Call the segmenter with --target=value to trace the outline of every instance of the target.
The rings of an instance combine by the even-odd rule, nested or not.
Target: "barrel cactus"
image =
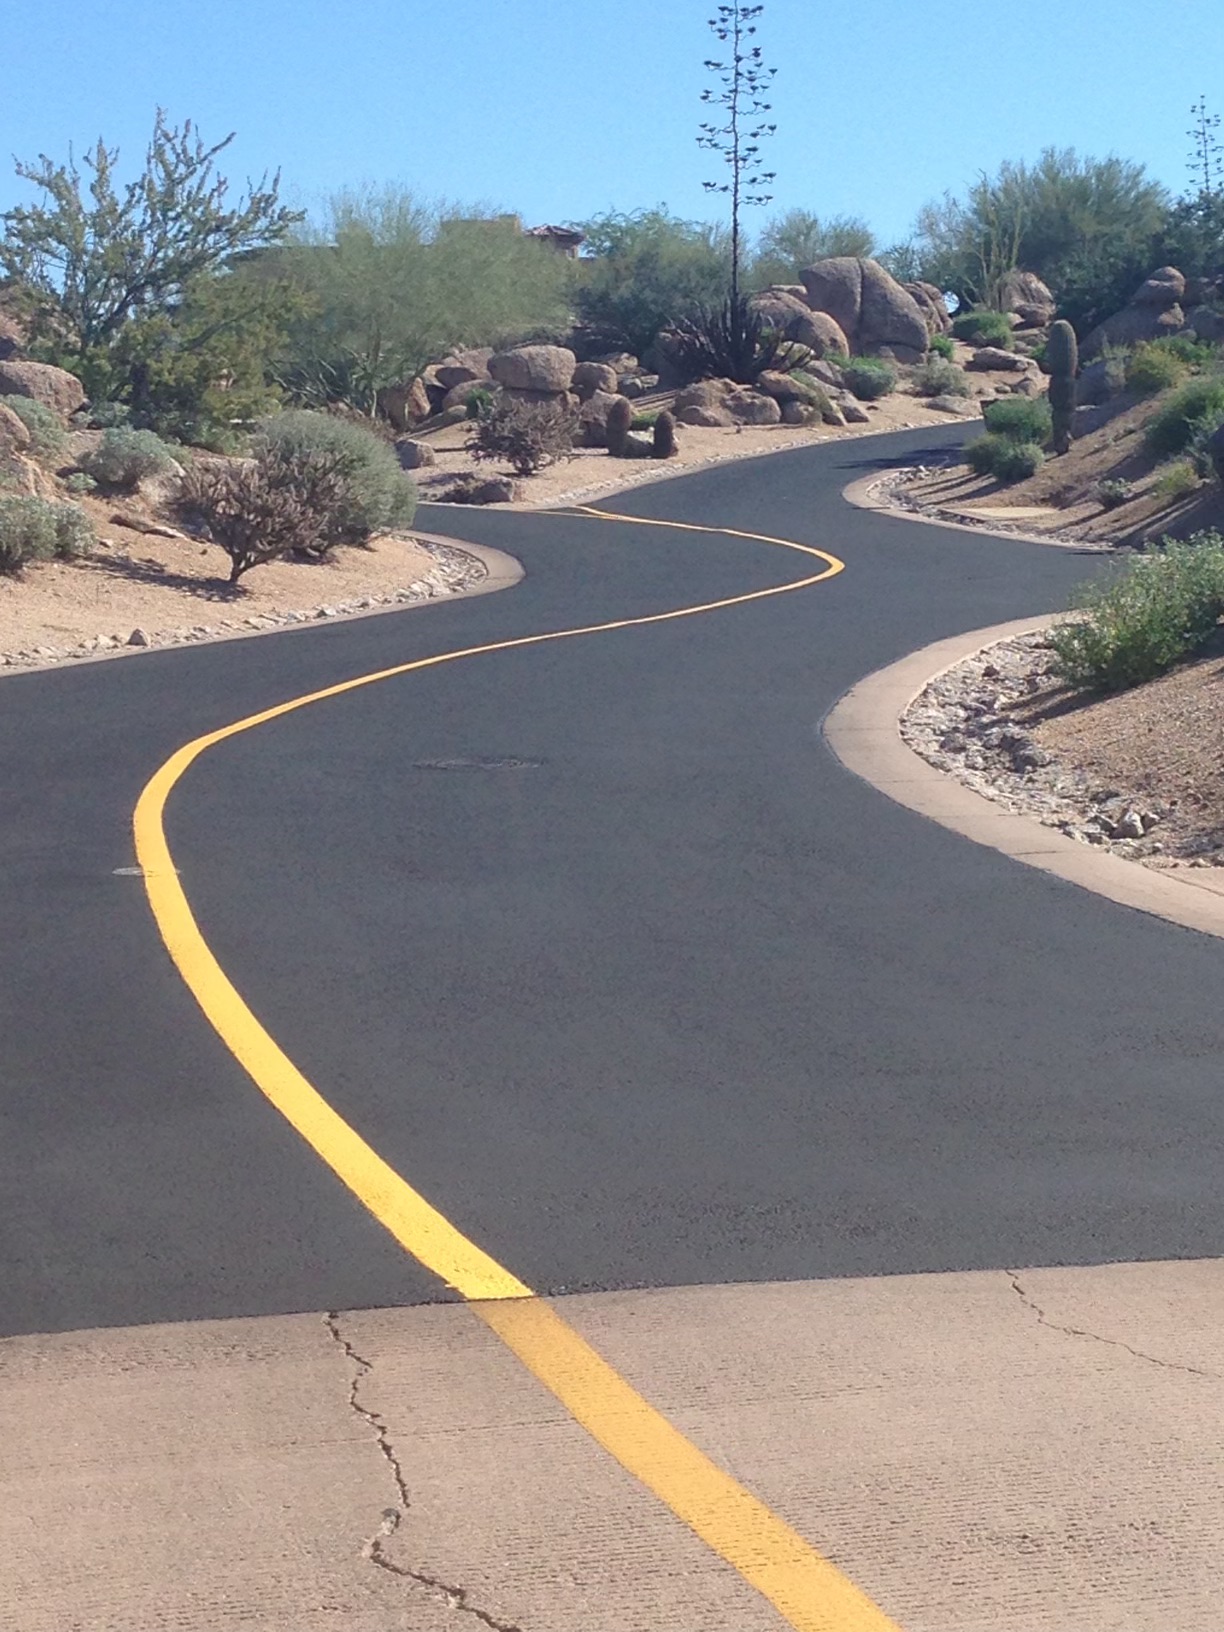
[[[658,414],[653,427],[653,457],[658,458],[667,458],[676,454],[676,423],[673,415],[666,409]]]
[[[606,439],[609,454],[613,457],[628,457],[628,440],[633,414],[633,404],[627,397],[618,396],[609,409],[606,421]]]
[[[1046,363],[1050,376],[1048,392],[1053,419],[1053,445],[1055,453],[1064,454],[1069,451],[1073,433],[1073,421],[1076,402],[1076,376],[1078,369],[1078,348],[1075,332],[1070,323],[1060,319],[1051,326],[1046,347]]]

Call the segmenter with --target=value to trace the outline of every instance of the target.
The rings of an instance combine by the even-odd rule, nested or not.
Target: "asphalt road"
[[[843,770],[819,738],[820,718],[860,676],[937,637],[1057,607],[1098,561],[1061,550],[920,526],[846,507],[839,490],[871,466],[949,439],[929,432],[824,446],[712,470],[608,501],[622,513],[773,533],[833,550],[847,571],[814,588],[699,617],[478,657],[371,686],[249,732],[207,752],[172,795],[166,831],[202,930],[249,1005],[316,1086],[402,1175],[501,1263],[541,1291],[1216,1255],[1224,1252],[1221,947],[1008,861],[899,808]],[[727,538],[576,518],[448,510],[423,513],[422,525],[511,551],[528,571],[514,590],[430,609],[24,676],[0,682],[3,804],[0,1150],[0,1333],[423,1301],[443,1296],[281,1121],[214,1036],[164,954],[132,866],[131,811],[146,779],[175,747],[206,730],[319,686],[433,652],[707,601],[804,575],[804,557]]]

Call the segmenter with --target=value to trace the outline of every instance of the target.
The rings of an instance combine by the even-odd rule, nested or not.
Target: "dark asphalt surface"
[[[901,1272],[1216,1254],[1224,1250],[1221,944],[1118,907],[974,845],[897,806],[844,771],[819,738],[820,718],[861,675],[937,637],[1058,607],[1095,558],[902,522],[844,506],[841,486],[872,466],[949,440],[929,432],[818,447],[717,469],[608,500],[609,510],[774,533],[827,547],[848,563],[835,581],[721,613],[461,661],[309,708],[208,751],[171,797],[167,833],[203,932],[249,1004],[310,1079],[396,1169],[508,1268],[541,1290]],[[327,683],[436,651],[704,601],[804,575],[806,558],[729,539],[554,516],[425,511],[422,525],[506,549],[526,563],[527,580],[508,592],[416,611],[0,681],[4,800],[0,1237],[3,1333],[429,1300],[445,1294],[376,1225],[263,1100],[199,1014],[163,951],[131,865],[130,813],[146,779],[171,750],[202,731]],[[436,769],[426,761],[527,760],[503,769]]]

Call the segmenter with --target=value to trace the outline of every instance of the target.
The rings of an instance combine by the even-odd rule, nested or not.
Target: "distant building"
[[[580,246],[585,242],[585,235],[576,229],[547,224],[527,229],[526,235],[548,242],[558,253],[569,259],[577,259]]]

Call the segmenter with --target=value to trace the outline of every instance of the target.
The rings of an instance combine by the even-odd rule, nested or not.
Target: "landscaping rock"
[[[632,399],[647,395],[659,389],[659,375],[646,373],[628,376],[618,376],[618,385],[619,393]]]
[[[820,422],[823,416],[819,408],[803,400],[793,398],[781,401],[781,423],[790,426],[801,426]]]
[[[837,397],[835,405],[840,409],[844,423],[856,423],[865,424],[870,422],[870,416],[866,407],[848,392],[844,392]]]
[[[1032,272],[1013,270],[1004,277],[1000,293],[1000,306],[1003,311],[1019,318],[1019,326],[1044,330],[1053,321],[1057,307],[1054,295],[1042,279]]]
[[[774,371],[765,371],[759,377],[755,386],[758,391],[782,403],[792,400],[807,402],[815,400],[816,394],[811,387],[796,379],[791,375]]]
[[[7,395],[23,396],[40,403],[52,410],[66,423],[75,412],[85,405],[87,398],[84,386],[75,376],[60,368],[32,362],[9,360],[0,363],[0,397]]]
[[[826,313],[813,311],[806,303],[786,288],[774,287],[751,297],[752,306],[789,341],[805,347],[818,359],[831,355],[848,356],[850,348],[846,335],[833,317]]]
[[[436,464],[436,453],[432,446],[425,442],[408,438],[398,438],[394,444],[394,449],[402,468],[406,470],[413,470],[432,466]]]
[[[1097,326],[1080,345],[1081,360],[1092,360],[1109,346],[1122,347],[1180,332],[1187,324],[1180,302],[1185,289],[1185,279],[1175,267],[1161,267],[1149,276],[1136,291],[1127,307]]]
[[[978,410],[976,402],[962,397],[946,396],[941,395],[927,400],[927,405],[933,410],[961,417],[976,415]]]
[[[444,502],[481,505],[514,502],[521,499],[523,490],[520,483],[509,477],[484,478],[469,474],[457,478],[454,484],[440,495]]]
[[[24,335],[18,324],[6,314],[0,312],[0,361],[6,361],[20,356],[24,343]]]
[[[763,393],[747,389],[739,389],[728,395],[721,406],[735,422],[747,425],[775,425],[781,423],[781,411],[778,402]]]
[[[457,351],[433,366],[431,372],[438,385],[448,392],[455,387],[469,381],[489,380],[489,364],[494,353],[492,348],[475,348]]]
[[[1167,265],[1151,273],[1133,296],[1130,304],[1165,309],[1180,303],[1185,293],[1186,281],[1179,269]]]
[[[674,408],[678,411],[697,406],[707,407],[720,406],[726,397],[733,391],[738,389],[734,382],[726,379],[711,379],[697,382],[686,386],[676,393]]]
[[[403,431],[431,415],[431,403],[424,379],[418,377],[412,381],[384,388],[378,392],[378,408],[394,429]]]
[[[598,393],[614,396],[618,394],[618,375],[616,369],[609,364],[592,362],[577,363],[573,372],[571,387],[581,402],[586,402]]]
[[[643,371],[640,360],[632,354],[623,351],[606,353],[592,358],[593,362],[611,367],[618,377],[638,375]]]
[[[490,376],[504,386],[513,390],[556,394],[568,391],[577,365],[575,354],[566,348],[548,345],[529,345],[494,354],[489,360],[488,369]]]
[[[31,440],[29,430],[18,415],[0,400],[0,457],[27,452]]]
[[[996,372],[1025,373],[1039,373],[1039,368],[1034,360],[1019,353],[992,346],[983,346],[976,349],[965,365],[968,370]]]
[[[1224,341],[1224,308],[1219,306],[1201,305],[1187,311],[1185,315],[1185,327],[1194,333],[1199,340],[1208,343],[1215,344]]]
[[[133,647],[151,647],[151,639],[148,633],[143,629],[138,627],[133,629],[127,638],[126,645]]]
[[[585,447],[607,447],[607,420],[612,407],[619,399],[617,393],[605,390],[597,390],[580,404],[578,445]]]
[[[936,285],[923,282],[906,282],[901,286],[912,297],[922,313],[930,336],[948,334],[951,330],[951,318],[941,292]]]
[[[675,417],[679,423],[697,427],[714,428],[729,427],[735,423],[729,412],[721,407],[695,404],[681,409],[677,409]]]
[[[444,412],[460,406],[466,414],[469,400],[474,391],[485,391],[494,396],[499,393],[499,387],[490,378],[471,379],[460,382],[448,389],[443,399],[442,408]]]
[[[915,298],[875,260],[834,256],[800,271],[811,309],[828,314],[840,327],[855,354],[888,355],[903,363],[914,363],[925,357],[930,339],[927,322]]]

